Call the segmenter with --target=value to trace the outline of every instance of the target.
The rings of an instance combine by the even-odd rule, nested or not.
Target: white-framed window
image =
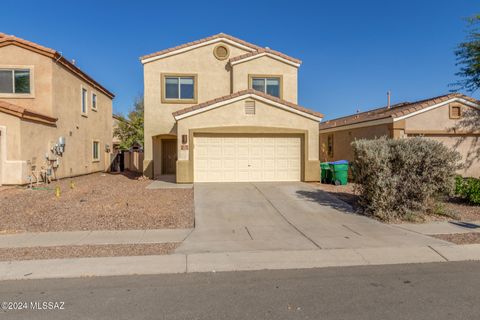
[[[261,77],[253,76],[251,80],[251,85],[252,89],[268,94],[275,97],[280,97],[281,93],[281,81],[280,77]]]
[[[97,94],[93,92],[92,91],[91,104],[92,110],[96,111],[97,109]]]
[[[27,68],[0,68],[0,94],[30,95],[32,93],[31,82],[31,70]]]
[[[94,161],[95,162],[100,160],[100,142],[98,140],[94,140],[92,144],[92,161]]]
[[[85,87],[81,86],[81,112],[84,116],[85,115],[87,114],[88,106],[88,91]]]

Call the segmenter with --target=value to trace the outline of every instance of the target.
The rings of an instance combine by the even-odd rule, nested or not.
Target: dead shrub
[[[459,153],[450,149],[438,141],[420,137],[393,140],[385,138],[370,140],[357,140],[352,143],[354,158],[352,165],[353,176],[357,185],[356,190],[359,195],[359,205],[366,214],[372,215],[384,220],[405,219],[417,214],[424,214],[431,200],[441,194],[451,194],[454,189],[455,172],[459,165],[460,157]]]

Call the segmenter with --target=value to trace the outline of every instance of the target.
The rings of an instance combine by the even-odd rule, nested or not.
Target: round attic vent
[[[217,46],[214,49],[214,53],[215,57],[219,60],[224,60],[228,58],[229,54],[229,48],[222,44]]]

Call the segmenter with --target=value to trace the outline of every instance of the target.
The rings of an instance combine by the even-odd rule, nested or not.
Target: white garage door
[[[301,174],[301,142],[299,137],[194,137],[194,182],[235,182],[258,181],[300,181]]]

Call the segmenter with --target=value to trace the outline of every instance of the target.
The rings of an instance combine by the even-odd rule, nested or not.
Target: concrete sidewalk
[[[280,251],[246,252],[213,253],[177,254],[161,256],[145,256],[123,257],[66,259],[19,261],[0,262],[0,280],[38,279],[55,278],[70,278],[96,276],[134,275],[228,271],[318,268],[327,267],[419,263],[471,260],[480,260],[480,244],[455,246],[390,247],[376,248]]]
[[[142,244],[155,243],[182,242],[192,231],[192,229],[153,229],[149,230],[129,230],[107,231],[88,231],[56,232],[24,233],[0,235],[0,248],[40,247],[57,246],[88,245],[128,244]]]

